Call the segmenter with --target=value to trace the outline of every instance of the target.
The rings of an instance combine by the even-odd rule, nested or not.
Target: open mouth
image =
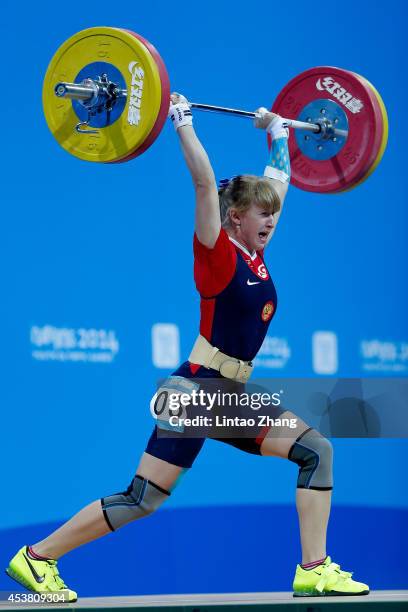
[[[264,242],[265,242],[268,236],[268,233],[263,231],[261,232],[259,232],[258,235],[263,243]]]

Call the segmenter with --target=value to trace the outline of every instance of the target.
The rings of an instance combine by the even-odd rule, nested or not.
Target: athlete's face
[[[234,224],[237,230],[237,236],[238,240],[246,245],[250,251],[255,250],[260,250],[264,249],[268,241],[268,237],[274,227],[274,221],[273,214],[264,210],[260,205],[252,204],[248,210],[244,213],[238,214],[239,222]]]

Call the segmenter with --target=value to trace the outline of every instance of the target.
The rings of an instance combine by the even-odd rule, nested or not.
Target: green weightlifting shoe
[[[31,591],[38,593],[52,593],[59,594],[64,597],[63,601],[70,602],[75,602],[77,599],[77,594],[66,586],[59,574],[57,567],[57,561],[53,560],[35,560],[28,556],[28,546],[23,546],[10,562],[6,572],[10,577]]]
[[[297,565],[296,572],[293,584],[293,597],[324,596],[350,596],[367,595],[369,592],[369,585],[351,580],[352,573],[341,570],[339,565],[332,562],[328,555],[324,563],[312,569],[308,570],[303,569],[300,565]]]

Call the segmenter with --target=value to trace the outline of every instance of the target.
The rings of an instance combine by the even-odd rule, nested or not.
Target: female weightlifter
[[[287,143],[288,133],[280,117],[260,108],[254,126],[268,131],[272,139],[269,159],[263,177],[244,175],[223,181],[218,190],[210,162],[193,128],[191,111],[186,99],[178,94],[172,94],[169,113],[179,138],[180,144],[195,187],[196,201],[194,248],[194,266],[195,282],[201,298],[200,332],[188,361],[181,365],[170,379],[176,389],[188,388],[218,384],[224,389],[243,392],[252,370],[252,361],[260,348],[277,305],[276,292],[262,255],[276,228],[289,185],[290,165]],[[58,592],[66,589],[67,601],[75,601],[78,596],[63,583],[57,568],[57,559],[71,550],[115,530],[132,521],[151,514],[165,502],[182,471],[191,467],[205,440],[205,436],[191,436],[158,422],[142,456],[134,478],[126,491],[94,501],[45,539],[30,546],[23,546],[11,561],[6,571],[15,580],[34,592]],[[301,535],[302,561],[296,568],[293,585],[294,596],[349,595],[366,595],[369,591],[368,585],[352,580],[351,573],[343,571],[326,555],[326,533],[330,509],[332,485],[332,447],[328,441],[291,412],[274,407],[270,414],[287,419],[297,419],[297,428],[282,427],[277,435],[276,428],[255,427],[251,436],[240,434],[220,439],[247,452],[290,459],[299,466],[296,501]],[[212,437],[219,439],[219,430]]]

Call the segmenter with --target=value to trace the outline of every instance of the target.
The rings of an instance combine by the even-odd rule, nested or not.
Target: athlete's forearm
[[[196,134],[192,126],[186,125],[178,129],[177,133],[179,137],[181,146],[186,162],[191,174],[195,187],[205,187],[215,185],[215,176],[207,154]]]
[[[273,181],[273,185],[280,198],[282,210],[285,197],[287,193],[289,185],[291,172],[290,161],[290,157],[288,147],[288,131],[282,128],[278,125],[276,129],[277,134],[271,133],[272,139],[268,162],[263,175],[268,177]]]

